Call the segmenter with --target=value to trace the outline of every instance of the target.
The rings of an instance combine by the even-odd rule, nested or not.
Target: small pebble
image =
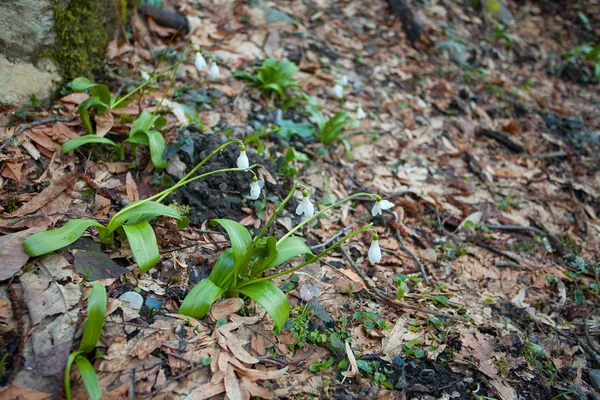
[[[144,300],[142,296],[138,293],[134,291],[130,291],[122,294],[119,298],[120,301],[129,303],[129,307],[135,310],[139,310],[141,309],[144,302]]]
[[[600,389],[600,369],[591,369],[589,372],[589,378],[591,382],[596,389]]]

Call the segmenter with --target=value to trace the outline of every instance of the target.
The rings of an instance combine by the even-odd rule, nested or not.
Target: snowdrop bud
[[[333,88],[333,93],[338,99],[342,99],[344,97],[344,93],[343,88],[338,82]]]
[[[296,209],[296,215],[300,215],[304,214],[308,219],[314,215],[314,206],[310,200],[308,194],[308,192],[309,191],[305,190],[301,193],[303,194],[303,198],[302,202],[298,205]]]
[[[215,57],[213,57],[212,62],[210,69],[209,75],[211,79],[215,80],[216,79],[219,77],[219,69],[217,65]]]
[[[346,75],[343,75],[340,80],[340,82],[339,80],[340,85],[344,86],[348,85],[348,79]]]
[[[382,200],[380,196],[377,196],[375,204],[372,209],[371,212],[373,217],[377,216],[378,215],[382,215],[382,211],[387,210],[395,206],[395,204],[386,200]]]
[[[356,119],[361,120],[365,118],[366,116],[365,112],[364,112],[360,103],[359,103],[357,108],[356,115]]]
[[[374,232],[372,237],[372,241],[368,252],[368,257],[371,264],[375,264],[380,262],[382,257],[382,255],[380,247],[378,241],[378,237],[377,233]]]
[[[202,55],[201,52],[198,51],[196,54],[194,64],[195,62],[195,66],[199,72],[200,72],[207,67],[207,64],[205,59]]]
[[[243,144],[240,148],[240,155],[237,159],[237,167],[240,168],[249,168],[249,160],[246,153],[246,148]]]
[[[260,188],[257,177],[255,176],[251,185],[250,186],[250,198],[253,200],[255,200],[259,198],[261,189]]]

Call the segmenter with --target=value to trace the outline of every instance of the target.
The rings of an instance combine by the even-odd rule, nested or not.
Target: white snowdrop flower
[[[199,72],[200,72],[207,67],[207,64],[205,59],[202,55],[201,52],[198,51],[196,54],[194,64],[195,62],[195,66]]]
[[[340,80],[340,82],[339,80],[340,85],[344,86],[348,85],[348,79],[346,75],[343,75]]]
[[[260,184],[259,186],[258,180],[255,176],[251,185],[250,186],[250,198],[253,200],[255,200],[259,198],[261,189],[260,188]]]
[[[301,193],[303,194],[303,199],[301,203],[297,206],[296,211],[296,215],[300,215],[304,214],[306,218],[311,218],[314,214],[314,206],[310,200],[308,194],[307,190],[305,190]]]
[[[356,115],[356,119],[361,120],[365,118],[366,116],[365,112],[364,112],[360,103],[359,103],[357,108]]]
[[[246,150],[246,147],[242,145],[240,148],[240,155],[237,159],[237,167],[240,168],[249,168],[249,160],[245,150]]]
[[[338,99],[342,99],[344,97],[344,93],[343,88],[338,82],[333,88],[333,93]]]
[[[368,257],[371,264],[376,264],[380,262],[381,261],[382,255],[378,240],[378,236],[377,233],[373,233],[372,240],[368,253]]]
[[[140,71],[141,76],[144,81],[148,81],[151,77],[150,76],[147,72],[142,70],[143,71]]]
[[[219,76],[219,69],[215,59],[213,56],[212,63],[210,69],[209,75],[212,80],[214,80],[218,78]]]
[[[382,200],[380,196],[377,196],[377,199],[371,211],[373,217],[379,215],[377,214],[382,215],[382,211],[387,210],[395,206],[395,204],[386,200]]]

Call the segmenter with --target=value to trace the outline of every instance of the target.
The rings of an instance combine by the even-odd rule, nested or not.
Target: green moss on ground
[[[56,36],[56,41],[54,45],[49,51],[49,55],[55,62],[63,79],[67,82],[79,76],[84,76],[91,79],[100,73],[107,43],[110,39],[105,29],[106,1],[72,0],[68,2],[56,0],[56,7],[54,13],[54,28]]]

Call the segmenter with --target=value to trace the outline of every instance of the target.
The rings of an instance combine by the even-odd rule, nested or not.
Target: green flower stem
[[[169,84],[162,97],[159,103],[152,114],[152,118],[150,118],[144,127],[144,131],[148,129],[148,125],[153,121],[154,117],[160,108],[169,91],[174,84],[178,68],[185,60],[186,62],[185,56],[186,52],[194,45],[190,43],[184,50],[181,58],[175,65],[175,69],[171,77]]]
[[[309,260],[297,266],[282,272],[272,275],[258,279],[248,281],[241,284],[233,290],[240,290],[238,289],[251,284],[255,284],[260,282],[267,281],[283,276],[290,274],[316,261],[332,250],[338,247],[345,242],[350,239],[368,230],[374,224],[369,222],[369,224],[355,232],[352,233],[346,236],[336,243],[323,251]]]
[[[209,172],[184,181],[180,181],[172,187],[164,191],[145,199],[135,203],[130,204],[125,207],[114,215],[111,219],[114,219],[119,216],[126,211],[137,207],[143,204],[158,198],[159,198],[160,196],[161,200],[173,191],[183,186],[196,180],[204,178],[218,173],[227,172],[239,172],[246,171],[246,168],[227,168],[229,169],[224,169],[212,171]],[[248,168],[256,167],[253,165]]]
[[[369,193],[364,192],[360,192],[354,194],[331,205],[316,213],[310,218],[303,221],[287,233],[280,239],[278,240],[277,244],[283,241],[294,233],[309,222],[314,219],[318,217],[327,211],[354,198],[362,196],[366,196],[370,197],[374,200],[376,200],[376,195]]]
[[[276,217],[286,204],[290,201],[293,196],[298,185],[295,181],[294,184],[288,195],[286,197],[271,216],[267,222],[253,241],[252,245],[254,246],[260,239],[265,233],[267,229]]]
[[[237,143],[243,145],[242,141],[238,139],[234,139],[226,142],[217,148],[206,157],[199,163],[174,186],[176,186],[190,178],[197,170],[215,155],[223,149],[233,143]],[[172,190],[168,191],[173,188],[170,188],[160,193],[164,193],[164,195],[160,196],[158,202],[160,202],[170,194]]]
[[[143,88],[149,84],[153,82],[163,75],[177,66],[177,64],[173,64],[158,74],[151,77],[151,78],[139,85],[134,89],[123,97],[114,103],[111,108],[116,108],[124,101]],[[188,61],[193,59],[193,57],[188,58],[183,61]]]

